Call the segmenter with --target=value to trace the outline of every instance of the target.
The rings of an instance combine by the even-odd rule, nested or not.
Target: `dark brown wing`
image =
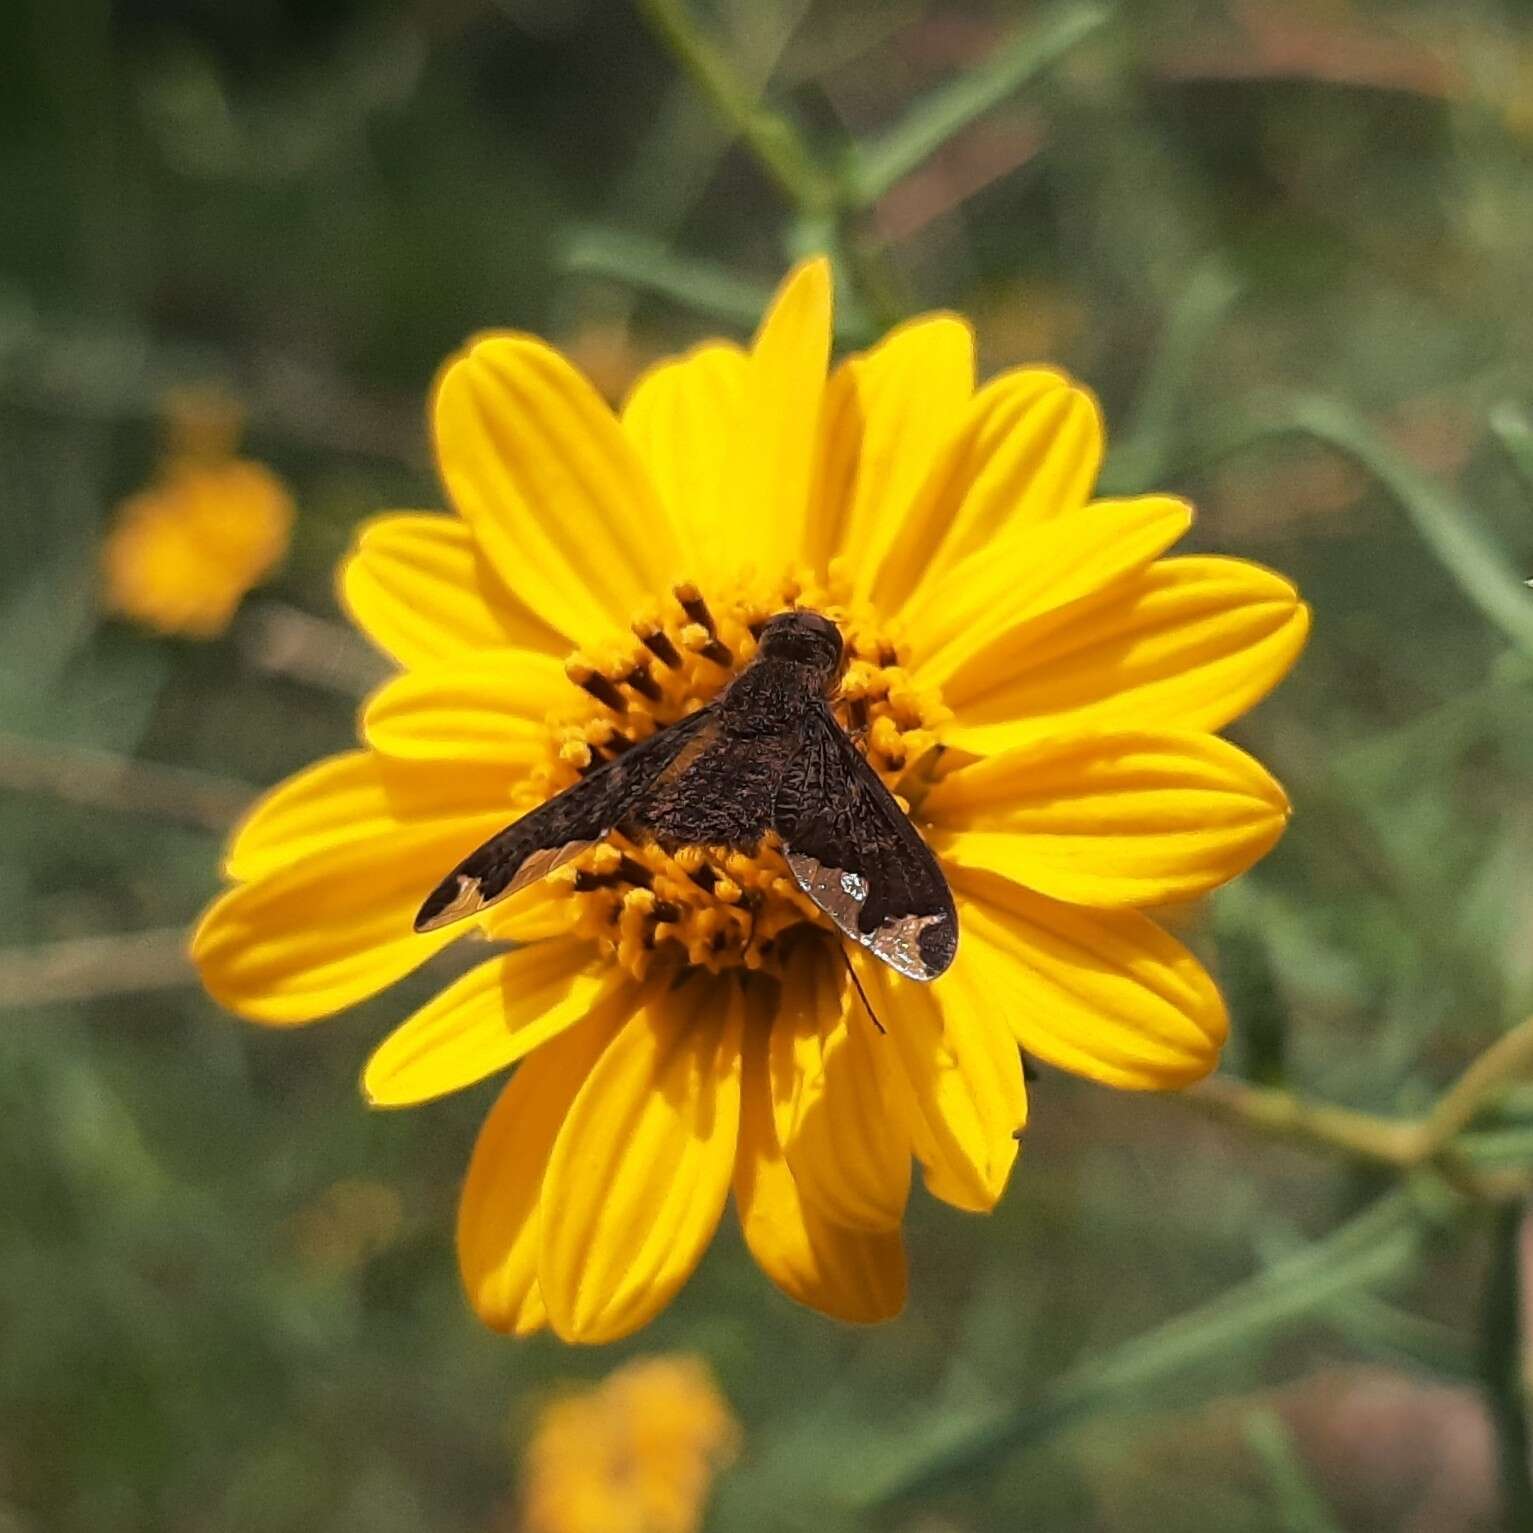
[[[815,708],[778,790],[773,823],[783,841],[788,865],[801,888],[848,934],[901,974],[929,982],[947,969],[956,953],[958,929],[955,905],[940,866],[905,814],[825,706]]]
[[[796,743],[796,735],[735,738],[722,731],[713,735],[700,731],[656,778],[623,821],[623,828],[637,835],[652,837],[668,848],[684,845],[722,845],[753,852],[772,824],[773,806],[784,763]]]
[[[710,709],[704,709],[662,729],[508,826],[462,861],[424,901],[414,921],[416,931],[428,931],[473,914],[540,879],[613,831],[689,744],[705,737],[713,722]]]

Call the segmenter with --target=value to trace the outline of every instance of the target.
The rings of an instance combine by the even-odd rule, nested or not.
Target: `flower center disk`
[[[548,761],[527,779],[515,802],[519,814],[528,811],[651,735],[713,701],[754,656],[760,631],[771,616],[795,606],[815,610],[838,625],[848,658],[832,707],[887,785],[897,793],[908,767],[920,762],[937,742],[937,729],[948,716],[937,693],[913,686],[899,645],[863,604],[853,602],[844,572],[834,565],[824,581],[805,574],[777,585],[748,580],[705,592],[687,582],[632,622],[633,639],[598,652],[576,651],[565,662],[572,685],[570,706],[549,717]],[[550,875],[550,884],[572,903],[571,925],[639,979],[660,966],[778,971],[785,938],[833,929],[828,920],[798,887],[770,833],[759,848],[691,846],[672,851],[615,833]]]

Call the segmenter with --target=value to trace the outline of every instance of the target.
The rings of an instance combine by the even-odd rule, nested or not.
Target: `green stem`
[[[1282,1088],[1256,1086],[1230,1076],[1213,1076],[1176,1098],[1206,1115],[1299,1146],[1338,1153],[1346,1157],[1399,1171],[1415,1163],[1418,1135],[1417,1125],[1340,1107],[1308,1101]]]
[[[1521,1252],[1526,1205],[1500,1207],[1494,1214],[1492,1257],[1484,1291],[1481,1322],[1481,1359],[1483,1384],[1495,1429],[1506,1526],[1509,1531],[1533,1528],[1533,1469],[1530,1465],[1527,1384],[1523,1359],[1528,1340],[1523,1328]]]
[[[1397,1120],[1304,1099],[1282,1088],[1260,1086],[1229,1076],[1214,1076],[1176,1098],[1208,1116],[1302,1147],[1339,1155],[1402,1174],[1431,1163],[1466,1190],[1493,1200],[1519,1188],[1521,1182],[1485,1178],[1459,1150],[1458,1137],[1493,1100],[1533,1069],[1533,1020],[1531,1016],[1497,1039],[1478,1055],[1421,1119]]]
[[[815,212],[831,206],[837,197],[835,183],[816,164],[795,126],[786,117],[762,105],[757,93],[742,78],[723,50],[705,35],[683,0],[636,0],[640,12],[721,117],[734,130],[786,196],[802,211]]]
[[[1444,1147],[1463,1130],[1486,1105],[1517,1079],[1533,1071],[1533,1018],[1528,1018],[1500,1037],[1477,1057],[1428,1113],[1423,1125],[1426,1154],[1430,1155]]]

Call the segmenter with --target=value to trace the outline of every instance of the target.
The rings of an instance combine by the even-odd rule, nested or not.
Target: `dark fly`
[[[779,613],[764,626],[755,658],[710,705],[658,731],[509,826],[461,862],[426,899],[414,921],[417,931],[431,930],[479,911],[546,875],[614,831],[673,850],[688,845],[719,845],[753,853],[769,831],[776,832],[795,881],[838,927],[894,969],[915,980],[930,981],[949,968],[959,935],[953,898],[936,859],[832,713],[829,703],[841,670],[844,649],[836,625],[811,610]]]

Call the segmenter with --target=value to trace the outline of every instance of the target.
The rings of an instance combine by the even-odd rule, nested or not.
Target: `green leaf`
[[[1189,278],[1173,306],[1140,389],[1128,428],[1112,449],[1102,472],[1099,493],[1104,495],[1135,494],[1151,488],[1163,478],[1171,459],[1178,419],[1196,363],[1240,296],[1241,284],[1222,258],[1212,258],[1197,268]]]
[[[1421,473],[1349,407],[1336,400],[1315,396],[1293,401],[1287,415],[1292,427],[1340,450],[1371,474],[1393,497],[1410,518],[1419,536],[1482,614],[1524,655],[1533,658],[1533,597],[1505,553],[1457,494]]]
[[[1107,21],[1111,13],[1108,7],[1093,3],[1071,3],[1060,6],[1007,41],[978,66],[919,99],[899,122],[875,140],[855,146],[846,169],[847,190],[855,206],[871,205],[961,131],[1047,69]]]
[[[1265,1408],[1249,1411],[1242,1423],[1243,1437],[1262,1467],[1274,1500],[1278,1527],[1289,1533],[1341,1533],[1341,1527],[1315,1488],[1286,1424],[1275,1410]]]
[[[572,230],[563,240],[556,259],[568,272],[616,279],[656,294],[689,309],[747,331],[754,328],[771,297],[770,288],[712,261],[678,255],[663,243],[643,235],[585,225]]]
[[[1046,1383],[1027,1403],[996,1420],[955,1433],[946,1444],[906,1459],[900,1470],[861,1499],[871,1507],[937,1491],[962,1477],[1039,1444],[1086,1416],[1123,1407],[1131,1396],[1198,1367],[1251,1350],[1294,1323],[1328,1309],[1341,1295],[1370,1290],[1413,1266],[1439,1211],[1425,1195],[1440,1196],[1434,1184],[1419,1184],[1386,1195],[1329,1236],[1276,1263],[1215,1298]]]
[[[772,288],[711,261],[677,254],[662,242],[640,234],[587,225],[570,232],[558,252],[558,260],[566,271],[618,280],[654,294],[739,331],[753,332],[771,300]],[[867,339],[867,319],[843,285],[844,270],[837,266],[837,340],[859,343]]]
[[[1533,498],[1533,423],[1524,411],[1511,401],[1503,401],[1492,409],[1489,416],[1489,424],[1500,446],[1516,471],[1529,495]]]
[[[1451,1325],[1420,1316],[1369,1291],[1352,1291],[1339,1296],[1316,1316],[1359,1353],[1463,1383],[1478,1383],[1477,1363],[1467,1339]],[[1304,1248],[1303,1236],[1285,1222],[1274,1221],[1258,1239],[1258,1252],[1269,1266]],[[1459,1139],[1458,1146],[1470,1154],[1471,1134]]]
[[[1337,1334],[1358,1351],[1419,1369],[1425,1368],[1440,1376],[1464,1383],[1473,1383],[1477,1377],[1469,1347],[1462,1336],[1450,1326],[1415,1314],[1368,1293],[1346,1295],[1329,1310],[1326,1317]]]

